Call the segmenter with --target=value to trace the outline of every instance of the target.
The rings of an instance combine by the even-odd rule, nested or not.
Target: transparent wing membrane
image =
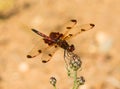
[[[56,51],[57,51],[58,47],[56,46],[51,46],[53,47],[45,48],[45,50],[42,55],[42,59],[41,57],[43,63],[47,63],[46,62],[50,61]]]
[[[69,30],[69,32],[67,32],[66,37],[63,39],[67,40],[71,38],[76,36],[85,31],[87,31],[93,28],[95,25],[91,23],[88,24],[80,25],[75,26],[73,29]]]
[[[67,22],[66,23],[63,27],[64,31],[65,30],[63,38],[65,38],[69,31],[74,28],[77,23],[77,20],[73,19],[72,19]]]
[[[48,48],[48,45],[44,43],[43,39],[42,38],[39,40],[40,41],[36,43],[36,44],[29,53],[28,52],[27,58],[33,58],[37,56],[42,53],[43,53],[44,50],[47,46]]]

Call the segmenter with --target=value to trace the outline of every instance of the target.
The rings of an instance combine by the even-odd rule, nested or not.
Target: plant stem
[[[77,71],[74,71],[74,84],[72,89],[78,89],[76,88],[77,80],[76,82],[77,78]]]
[[[55,84],[54,89],[57,89]]]

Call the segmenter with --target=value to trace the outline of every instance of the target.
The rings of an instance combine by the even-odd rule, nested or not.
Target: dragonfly
[[[93,23],[90,23],[82,25],[77,24],[77,20],[75,19],[70,19],[72,20],[68,21],[68,25],[64,27],[65,31],[64,34],[59,32],[52,32],[48,35],[45,34],[35,29],[31,29],[34,33],[40,36],[41,36],[42,39],[40,40],[40,44],[35,45],[35,47],[28,53],[27,58],[33,58],[41,54],[41,56],[42,54],[41,59],[43,63],[48,63],[46,62],[50,61],[54,54],[57,50],[59,48],[65,49],[64,50],[64,52],[72,52],[76,49],[75,48],[74,44],[70,44],[69,45],[68,40],[78,35],[83,32],[87,31],[91,29],[95,26]]]

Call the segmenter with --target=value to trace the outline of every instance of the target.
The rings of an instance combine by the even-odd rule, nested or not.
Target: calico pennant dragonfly
[[[40,54],[42,54],[42,57],[41,58],[43,63],[45,63],[49,61],[50,61],[51,58],[58,48],[61,48],[68,52],[73,52],[75,49],[74,44],[71,44],[71,45],[66,41],[73,37],[77,36],[78,35],[82,32],[92,29],[95,25],[91,23],[79,26],[78,24],[77,26],[77,20],[73,19],[68,22],[72,25],[70,25],[65,27],[66,30],[64,34],[57,32],[51,32],[48,37],[47,35],[46,35],[42,33],[35,29],[31,29],[33,32],[42,37],[42,38],[39,45],[35,46],[29,53],[27,56],[27,58],[33,58]]]

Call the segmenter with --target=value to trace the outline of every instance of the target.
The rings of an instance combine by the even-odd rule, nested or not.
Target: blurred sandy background
[[[82,66],[82,71],[79,71],[78,75],[83,75],[86,81],[84,85],[79,88],[82,89],[120,89],[120,31],[120,0],[0,0],[0,89],[54,89],[49,83],[49,78],[54,75],[57,79],[57,86],[61,89],[71,89],[73,83],[71,78],[68,78],[66,69],[65,68],[65,64],[63,58],[63,50],[61,49],[56,52],[53,58],[50,62],[46,64],[42,64],[39,56],[31,60],[26,58],[27,53],[29,52],[38,41],[39,37],[30,30],[31,28],[35,28],[44,33],[48,34],[52,31],[57,31],[61,32],[60,28],[62,28],[62,24],[71,19],[74,18],[78,20],[78,24],[94,23],[96,25],[93,29],[82,34],[74,38],[73,42],[76,47],[76,53],[80,56],[83,63]]]

